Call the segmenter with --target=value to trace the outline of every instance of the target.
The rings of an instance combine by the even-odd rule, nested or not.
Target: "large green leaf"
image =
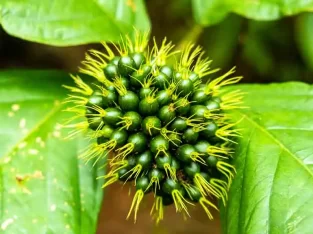
[[[102,40],[109,41],[117,41],[121,35],[132,31],[134,27],[140,30],[148,30],[151,26],[148,18],[143,0],[69,0],[65,1],[61,0],[55,0],[51,1],[47,0],[40,1],[36,0],[1,0],[0,5],[0,22],[5,30],[10,34],[24,39],[48,44],[65,46],[66,45],[74,45],[92,42],[98,42]]]
[[[194,16],[197,22],[203,25],[209,25],[217,23],[221,21],[229,13],[233,12],[241,15],[248,18],[258,20],[275,20],[285,16],[296,14],[303,11],[313,11],[313,0],[246,0],[240,0],[242,1],[234,0],[192,0],[193,6]]]
[[[95,233],[97,217],[102,197],[101,181],[95,179],[101,174],[101,170],[83,165],[77,156],[85,141],[79,140],[71,141],[63,139],[66,133],[59,125],[69,116],[62,111],[64,106],[61,102],[65,95],[65,91],[60,85],[69,79],[65,79],[69,76],[61,72],[21,71],[0,72],[0,157],[0,233]]]
[[[291,82],[282,84],[260,85],[242,85],[238,87],[247,93],[245,102],[250,108],[234,113],[238,120],[243,118],[240,125],[243,130],[243,135],[239,142],[235,159],[235,165],[238,172],[230,190],[228,206],[223,210],[222,215],[224,233],[234,234],[279,233],[296,233],[307,234],[312,233],[313,213],[313,146],[312,142],[313,136],[313,87],[303,83]]]

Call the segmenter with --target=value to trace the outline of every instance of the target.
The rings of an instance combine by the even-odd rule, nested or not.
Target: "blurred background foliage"
[[[313,12],[313,1],[303,0],[260,0],[256,1],[246,0],[128,0],[96,0],[92,1],[80,0],[54,0],[52,7],[50,1],[28,0],[0,0],[0,69],[18,68],[43,69],[59,69],[74,73],[89,48],[101,49],[100,40],[117,41],[120,35],[130,32],[134,26],[143,30],[150,28],[154,37],[159,44],[165,36],[175,44],[180,46],[190,40],[202,46],[213,61],[212,67],[221,67],[224,71],[236,65],[239,74],[244,75],[243,83],[260,83],[279,82],[295,80],[313,83]],[[100,215],[98,233],[148,233],[153,225],[149,216],[149,209],[144,209],[140,215],[142,220],[141,225],[135,225],[125,220],[124,214],[128,211],[130,199],[126,190],[122,194],[120,188],[115,186],[108,189],[103,205],[104,209]],[[171,219],[166,220],[167,232],[160,228],[154,233],[207,233],[207,229],[214,233],[220,233],[220,227],[218,218],[213,222],[207,222],[207,217],[196,211],[192,215],[193,219],[186,222],[180,222],[173,209],[170,214]]]
[[[93,17],[97,19],[93,21],[86,20],[86,25],[80,21],[78,16],[72,16],[73,12],[67,14],[61,12],[61,17],[69,17],[73,20],[78,20],[76,28],[71,23],[59,25],[43,23],[36,28],[36,21],[22,21],[21,16],[36,12],[36,8],[29,8],[28,2],[4,5],[2,11],[2,24],[5,30],[1,29],[0,36],[0,64],[1,68],[15,67],[38,68],[54,68],[74,71],[83,57],[86,50],[91,47],[102,48],[96,43],[89,43],[100,39],[116,41],[119,34],[131,29],[130,24],[142,29],[149,29],[149,18],[152,26],[152,34],[159,43],[165,36],[176,44],[191,40],[203,46],[210,58],[214,60],[213,66],[227,69],[234,65],[238,66],[238,73],[243,74],[245,78],[243,82],[261,83],[295,80],[311,82],[313,73],[313,13],[300,12],[313,10],[313,1],[259,1],[254,5],[249,1],[233,1],[177,0],[167,1],[163,0],[129,1],[120,0],[116,1],[100,1],[99,6],[106,9],[102,12],[106,17],[106,12],[114,13],[115,21],[120,23],[115,23],[102,18],[98,19],[95,15],[99,13],[97,8],[78,0],[69,2],[80,2],[81,7],[75,5],[74,9],[83,17]],[[5,31],[23,38],[44,43],[42,44],[27,41],[10,36]],[[16,18],[20,21],[19,27],[15,26],[11,21]],[[50,32],[56,27],[61,27],[57,35]],[[130,10],[133,3],[137,6],[135,13]],[[63,47],[50,46],[45,44],[62,45]],[[48,32],[43,32],[41,27],[46,27]],[[48,4],[47,13],[55,14],[54,10],[48,11]],[[92,30],[95,25],[101,29]],[[91,33],[88,38],[83,33]],[[55,8],[61,10],[62,4]],[[24,9],[23,13],[15,9]],[[73,28],[70,32],[64,29]],[[76,40],[71,38],[77,34]],[[87,7],[87,13],[82,14]]]

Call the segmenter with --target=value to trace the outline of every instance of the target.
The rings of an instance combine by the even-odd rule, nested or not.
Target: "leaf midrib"
[[[273,135],[265,128],[249,117],[248,116],[248,115],[239,110],[238,112],[242,115],[242,117],[246,119],[253,125],[261,131],[266,135],[271,138],[274,142],[278,144],[281,148],[283,150],[289,155],[305,169],[309,175],[313,178],[313,173],[299,158],[295,155],[281,142],[280,142],[278,138]],[[288,129],[287,127],[286,129]]]

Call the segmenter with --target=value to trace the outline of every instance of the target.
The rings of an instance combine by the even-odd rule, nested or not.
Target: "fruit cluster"
[[[174,204],[178,212],[183,212],[188,215],[187,205],[194,205],[198,203],[203,207],[209,218],[213,218],[209,208],[218,209],[207,197],[214,197],[221,200],[225,204],[229,187],[236,169],[231,164],[232,145],[238,133],[226,112],[228,109],[238,108],[241,103],[241,94],[238,90],[224,94],[220,87],[240,81],[241,77],[227,77],[234,73],[234,69],[219,77],[203,83],[202,78],[218,71],[210,69],[211,60],[203,58],[204,54],[200,48],[190,44],[179,55],[171,50],[175,47],[164,40],[160,48],[155,43],[149,50],[148,43],[148,34],[137,34],[135,43],[128,37],[124,38],[121,43],[112,48],[103,43],[106,53],[92,50],[88,53],[80,71],[96,79],[93,84],[87,84],[78,76],[73,76],[77,87],[66,87],[76,94],[70,95],[68,100],[76,105],[68,110],[75,112],[78,117],[85,116],[87,120],[73,125],[78,129],[74,133],[87,129],[94,130],[89,136],[98,140],[90,145],[82,157],[88,160],[106,157],[109,168],[108,173],[104,176],[105,182],[104,187],[118,181],[124,182],[132,182],[136,190],[128,216],[133,212],[136,220],[137,212],[145,194],[154,193],[155,200],[152,211],[157,222],[162,221],[164,206]],[[174,58],[174,54],[180,60],[172,65],[168,62],[169,58]],[[116,50],[118,55],[112,52]]]

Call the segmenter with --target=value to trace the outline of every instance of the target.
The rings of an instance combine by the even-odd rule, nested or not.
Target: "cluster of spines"
[[[213,218],[209,208],[218,209],[208,197],[214,197],[226,203],[228,190],[236,170],[230,163],[233,145],[240,132],[224,111],[241,107],[242,94],[239,90],[224,94],[220,87],[238,82],[242,77],[228,77],[236,71],[233,69],[221,76],[203,83],[202,78],[219,70],[210,70],[211,60],[206,59],[201,48],[190,44],[181,53],[179,61],[173,66],[167,65],[167,59],[178,52],[172,52],[174,46],[165,39],[159,48],[155,40],[151,50],[148,46],[148,34],[137,33],[134,43],[128,36],[118,44],[113,44],[119,55],[116,55],[108,44],[104,43],[105,52],[91,50],[87,55],[80,72],[95,78],[95,83],[87,84],[78,76],[73,76],[76,87],[67,87],[72,93],[66,101],[75,104],[66,110],[74,112],[75,116],[68,121],[66,127],[75,127],[70,136],[89,129],[94,130],[87,133],[88,137],[97,139],[95,143],[91,143],[81,156],[88,161],[92,159],[96,161],[106,156],[110,171],[104,176],[105,182],[104,187],[118,181],[135,183],[136,191],[127,219],[133,212],[136,221],[137,212],[145,194],[154,192],[155,200],[151,212],[158,222],[163,219],[164,206],[174,204],[176,211],[189,215],[187,206],[198,203],[203,207],[209,218]],[[74,122],[79,117],[87,117],[81,122]]]

